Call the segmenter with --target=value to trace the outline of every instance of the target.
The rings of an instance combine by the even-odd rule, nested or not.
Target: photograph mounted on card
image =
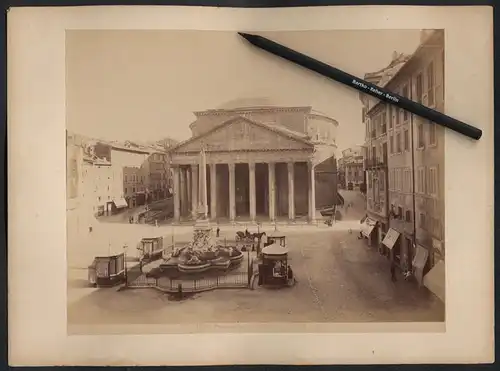
[[[454,363],[488,362],[493,356],[493,94],[492,12],[484,7],[416,7],[355,6],[272,9],[247,9],[176,7],[22,8],[9,11],[9,348],[11,365],[123,365]],[[378,91],[385,91],[474,126],[483,134],[476,141],[399,107],[251,46],[239,33],[259,35],[354,76]]]

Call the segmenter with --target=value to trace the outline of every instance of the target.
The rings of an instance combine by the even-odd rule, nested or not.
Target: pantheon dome
[[[240,98],[228,101],[215,108],[218,110],[229,110],[247,108],[259,108],[277,106],[281,106],[269,98],[263,97],[251,97],[249,98]]]

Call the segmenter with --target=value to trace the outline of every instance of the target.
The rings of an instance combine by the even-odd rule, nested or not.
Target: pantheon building
[[[196,218],[201,199],[206,200],[206,214],[211,221],[221,223],[238,222],[315,221],[318,209],[331,206],[338,201],[336,166],[335,158],[337,121],[307,106],[278,106],[266,99],[239,99],[228,103],[216,109],[195,112],[195,121],[190,124],[192,137],[170,149],[170,159],[173,173],[174,211],[175,222],[191,221]],[[206,163],[206,171],[200,171],[200,163]],[[200,156],[203,151],[205,162],[200,162]],[[206,177],[205,183],[199,178],[203,173]]]

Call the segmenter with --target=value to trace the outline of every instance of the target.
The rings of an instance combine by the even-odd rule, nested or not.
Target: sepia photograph
[[[234,32],[165,30],[66,30],[66,138],[67,317],[69,334],[105,334],[102,325],[113,325],[126,334],[128,325],[228,323],[296,323],[445,322],[445,222],[444,129],[404,110],[367,95],[344,88],[278,58],[254,49]],[[369,82],[442,112],[445,108],[444,29],[349,30],[261,32],[257,33],[338,67]]]
[[[99,7],[15,7],[8,13],[8,239],[8,301],[9,365],[14,366],[134,366],[405,364],[485,363],[494,361],[494,203],[493,16],[491,7],[336,6],[292,8],[156,7]],[[443,126],[452,118],[483,134],[481,138]]]

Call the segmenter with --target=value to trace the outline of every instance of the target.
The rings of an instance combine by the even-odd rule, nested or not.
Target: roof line
[[[216,126],[208,131],[196,136],[190,138],[185,141],[180,143],[176,146],[172,147],[168,152],[174,152],[183,146],[194,141],[206,136],[235,121],[241,120],[246,121],[253,124],[278,134],[303,143],[309,146],[313,146],[310,142],[298,136],[280,130],[273,127],[257,121],[241,116],[237,116],[229,119]]]
[[[417,55],[421,53],[423,48],[430,44],[431,39],[436,38],[437,32],[441,31],[436,29],[436,33],[429,36],[424,42],[420,43],[416,50],[414,52],[410,57],[392,77],[382,86],[379,86],[383,88],[387,86],[392,82],[402,73],[401,71],[405,69],[407,65],[411,63],[415,60]],[[379,100],[374,106],[369,109],[366,113],[367,114],[371,112],[383,102]]]

